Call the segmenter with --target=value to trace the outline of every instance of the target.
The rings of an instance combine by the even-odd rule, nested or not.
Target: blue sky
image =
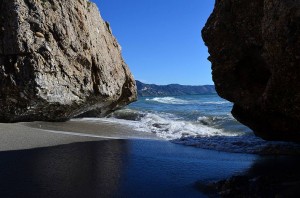
[[[136,79],[146,83],[165,84],[177,83],[188,85],[194,85],[213,84],[211,77],[211,64],[207,59],[208,55],[207,50],[201,38],[201,30],[205,23],[213,8],[214,0],[92,0],[99,6],[102,18],[110,23],[114,34],[122,47],[122,53],[125,60],[129,66],[135,78]]]

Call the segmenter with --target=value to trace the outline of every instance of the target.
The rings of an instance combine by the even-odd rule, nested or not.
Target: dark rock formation
[[[203,39],[208,47],[210,55],[209,59],[212,63],[213,77],[218,94],[222,97],[234,103],[232,114],[237,120],[253,129],[256,135],[269,140],[283,140],[300,142],[300,0],[217,0],[215,6],[214,10],[202,32]]]
[[[292,175],[279,175],[273,174],[275,175],[253,177],[245,176],[234,176],[228,179],[210,183],[208,184],[196,183],[196,187],[210,197],[236,198],[246,198],[261,197],[259,198],[268,197],[278,197],[282,198],[287,197],[300,197],[300,191],[299,187],[300,183],[299,178],[297,178]]]
[[[266,198],[264,197],[273,198],[277,197],[279,198],[292,197],[292,198],[300,196],[300,170],[299,172],[300,161],[299,154],[294,156],[285,156],[263,157],[253,163],[252,167],[245,172],[240,175],[235,175],[223,180],[207,182],[199,181],[195,182],[195,187],[206,194],[210,197],[247,198]]]
[[[53,121],[62,121],[83,113],[96,111],[98,115],[104,115],[108,112],[134,101],[136,97],[136,91],[135,82],[121,55],[121,48],[112,34],[109,24],[103,21],[95,4],[85,0],[0,0],[0,7],[0,121],[7,122],[42,120]]]
[[[169,96],[188,95],[207,94],[216,93],[215,88],[213,85],[193,86],[176,84],[164,85],[146,84],[139,81],[136,81],[137,89],[139,97],[140,96]]]

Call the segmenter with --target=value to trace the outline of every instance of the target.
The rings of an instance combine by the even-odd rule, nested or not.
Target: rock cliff
[[[234,103],[232,113],[235,118],[252,129],[256,135],[269,140],[283,140],[300,142],[300,24],[300,0],[216,0],[215,6],[214,10],[202,32],[203,39],[208,47],[210,55],[209,59],[212,63],[213,79],[215,83],[216,89],[220,96]]]
[[[48,121],[63,121],[86,112],[100,116],[135,100],[137,96],[135,82],[121,55],[121,48],[114,36],[108,23],[103,21],[95,4],[85,0],[0,0],[0,7],[0,122],[8,122],[41,120]]]

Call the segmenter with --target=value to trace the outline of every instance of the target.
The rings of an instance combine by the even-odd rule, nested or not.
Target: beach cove
[[[174,197],[274,198],[300,197],[300,84],[299,55],[300,47],[299,1],[260,0],[190,1],[165,1],[77,0],[2,0],[0,4],[0,192],[0,198],[37,197],[71,198]]]

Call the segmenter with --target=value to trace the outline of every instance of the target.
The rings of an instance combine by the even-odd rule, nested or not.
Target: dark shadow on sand
[[[236,174],[249,172],[251,167],[255,167],[254,163],[260,161],[261,157],[254,155],[225,153],[178,145],[163,141],[139,140],[109,140],[105,141],[78,143],[52,147],[27,150],[0,152],[0,197],[54,197],[58,198],[63,197],[206,197],[194,187],[195,181],[209,182],[224,179]]]
[[[122,155],[127,152],[127,146],[126,141],[118,141],[81,143],[45,148],[18,151],[0,152],[0,197],[100,197],[115,197],[114,193],[117,192],[123,160]]]

